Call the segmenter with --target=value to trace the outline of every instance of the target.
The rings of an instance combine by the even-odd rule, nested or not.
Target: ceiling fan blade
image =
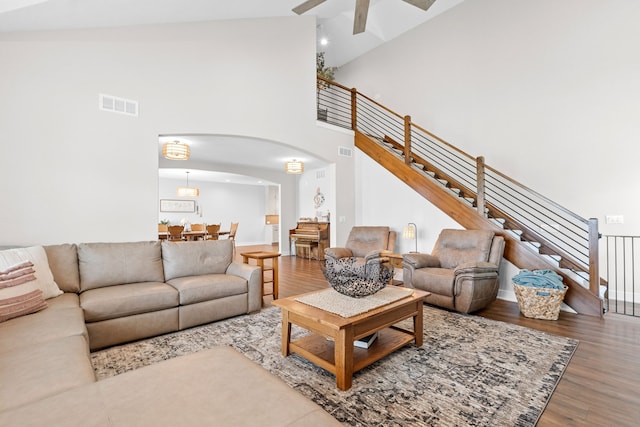
[[[410,4],[423,10],[426,11],[432,6],[435,1],[436,0],[404,0],[405,2]]]
[[[293,8],[292,11],[297,14],[300,15],[317,6],[325,2],[327,0],[308,0]]]
[[[365,31],[368,12],[370,0],[356,0],[355,14],[354,19],[354,24],[353,33],[354,35]]]

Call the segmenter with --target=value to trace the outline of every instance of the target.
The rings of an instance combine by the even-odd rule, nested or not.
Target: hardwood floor
[[[580,343],[537,426],[636,426],[640,424],[640,318],[609,313],[600,318],[561,312],[559,320],[553,321],[530,319],[521,315],[516,303],[498,300],[487,308],[474,314],[488,318],[519,325],[566,337],[577,339]],[[279,293],[281,298],[328,287],[321,273],[318,261],[288,256],[279,258]],[[237,254],[249,250],[275,250],[270,246],[238,247]],[[269,295],[264,301],[267,306],[272,299]]]

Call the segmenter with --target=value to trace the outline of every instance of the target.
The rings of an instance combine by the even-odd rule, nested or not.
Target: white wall
[[[0,245],[48,244],[65,242],[146,240],[156,238],[158,214],[158,134],[199,133],[253,136],[300,147],[330,162],[336,162],[337,148],[345,139],[317,126],[315,119],[315,20],[312,16],[197,23],[109,29],[0,34],[0,127],[3,151],[0,161],[0,181],[3,206],[0,213]],[[140,113],[138,118],[98,111],[99,93],[140,101]],[[296,212],[282,212],[283,231],[295,225]],[[345,188],[353,188],[353,182],[345,182]],[[348,202],[343,209],[353,209]]]
[[[602,233],[640,235],[640,198],[635,196],[640,182],[634,146],[640,138],[640,55],[638,51],[640,2],[625,0],[602,1],[594,0],[484,0],[466,1],[417,28],[340,68],[336,80],[349,87],[354,87],[402,115],[410,114],[415,122],[474,156],[484,155],[487,163],[585,218],[598,217]],[[604,224],[606,214],[624,214],[625,224]],[[368,201],[359,203],[368,207]]]
[[[305,217],[313,219],[317,218],[320,221],[326,221],[327,214],[330,214],[330,207],[334,201],[333,186],[330,173],[329,168],[318,168],[320,169],[307,170],[299,177],[298,184],[298,210],[300,217]],[[318,191],[323,195],[324,201],[317,209],[315,206],[315,198]]]
[[[358,225],[388,226],[397,233],[395,253],[407,253],[415,250],[415,241],[402,238],[403,228],[410,222],[416,223],[418,234],[418,251],[430,253],[441,230],[445,228],[461,229],[460,225],[426,200],[403,182],[359,150],[355,150],[356,180],[357,184],[355,192],[357,200],[356,215]]]
[[[183,218],[192,223],[221,224],[221,231],[228,231],[232,222],[238,222],[239,224],[236,236],[237,245],[266,244],[264,217],[266,210],[265,187],[258,185],[247,185],[190,180],[190,186],[197,186],[200,190],[200,197],[184,200],[195,200],[199,209],[194,213],[181,213],[157,212],[161,220],[169,220],[171,224],[180,224]],[[185,184],[184,180],[164,179],[160,178],[159,183],[159,199],[165,199],[176,200],[176,188]]]
[[[416,224],[418,252],[431,253],[437,239],[442,229],[448,228],[455,229],[463,229],[460,225],[413,190],[404,183],[365,154],[356,149],[356,187],[357,203],[356,210],[357,224],[388,226],[397,233],[395,253],[407,253],[415,250],[415,241],[404,239],[402,235],[404,227],[410,222]],[[511,279],[520,269],[504,259],[500,266],[500,283],[499,298],[514,301],[516,300]]]

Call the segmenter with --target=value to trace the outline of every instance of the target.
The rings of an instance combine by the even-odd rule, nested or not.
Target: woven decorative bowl
[[[356,298],[365,297],[374,294],[384,288],[390,281],[393,276],[393,266],[389,263],[374,264],[369,266],[365,274],[364,266],[357,267],[356,258],[343,258],[337,261],[334,261],[330,259],[320,264],[323,274],[331,286],[338,292],[344,295]]]

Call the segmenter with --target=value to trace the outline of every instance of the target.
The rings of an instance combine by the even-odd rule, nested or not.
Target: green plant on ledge
[[[317,76],[325,79],[333,82],[335,72],[337,69],[337,67],[325,67],[325,52],[317,52],[316,57],[316,66]],[[327,83],[322,81],[318,81],[318,89],[325,89],[328,87]]]

